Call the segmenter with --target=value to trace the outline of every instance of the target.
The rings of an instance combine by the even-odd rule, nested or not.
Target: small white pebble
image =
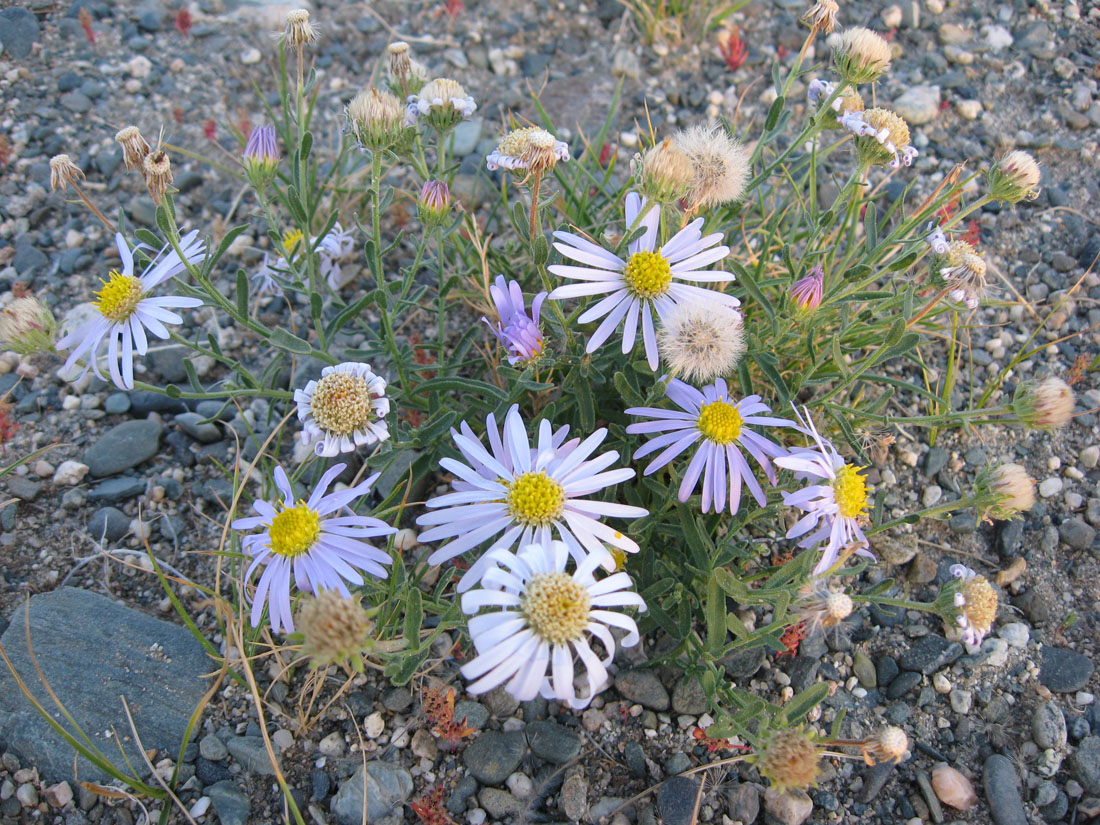
[[[40,460],[35,463],[34,468],[35,474],[42,478],[50,477],[54,474],[55,470],[54,466],[47,461],[44,460]]]
[[[946,694],[950,692],[952,688],[951,683],[943,673],[939,672],[934,675],[933,680],[933,686],[937,693]]]
[[[1004,639],[1010,646],[1020,649],[1026,647],[1030,637],[1030,633],[1029,628],[1025,624],[1018,622],[1013,622],[1004,625],[998,629],[997,634],[1000,638]]]
[[[253,65],[257,63],[262,59],[262,55],[259,49],[252,47],[243,52],[240,57],[241,62],[246,65]]]
[[[468,811],[466,815],[466,820],[469,825],[484,825],[487,819],[487,815],[486,811],[480,808],[475,808]]]
[[[209,808],[212,800],[207,796],[203,796],[195,802],[189,810],[189,814],[192,819],[196,819],[204,815]]]
[[[1083,473],[1075,467],[1066,467],[1064,474],[1069,478],[1073,480],[1082,480],[1084,477]]]
[[[524,800],[530,798],[534,794],[535,788],[532,780],[524,774],[520,772],[515,772],[508,777],[505,784],[514,796],[520,800]]]
[[[1061,479],[1057,477],[1048,477],[1039,483],[1039,493],[1041,497],[1048,498],[1055,495],[1061,491],[1063,487],[1063,483]]]
[[[366,717],[364,721],[364,732],[368,739],[375,739],[382,734],[385,727],[385,723],[380,712],[375,712]]]
[[[924,489],[922,500],[925,507],[931,507],[940,501],[943,495],[943,489],[937,485],[930,485]]]
[[[1051,456],[1047,461],[1047,469],[1051,471],[1058,471],[1061,467],[1061,459],[1057,456]]]
[[[394,548],[403,552],[414,548],[419,544],[417,531],[408,528],[403,528],[396,533],[394,537]]]
[[[72,411],[80,408],[81,404],[81,400],[79,396],[75,395],[67,395],[62,402],[63,410],[68,411]]]
[[[622,132],[620,135],[620,144],[625,148],[633,148],[637,146],[638,142],[638,135],[632,132]]]
[[[1095,700],[1095,696],[1091,693],[1083,691],[1078,691],[1075,696],[1075,701],[1078,706],[1086,706],[1092,704]]]
[[[1093,445],[1083,449],[1079,455],[1080,464],[1087,469],[1094,469],[1100,461],[1100,447]]]

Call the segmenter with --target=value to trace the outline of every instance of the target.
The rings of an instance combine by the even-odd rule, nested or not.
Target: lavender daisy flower
[[[741,501],[742,480],[760,506],[766,506],[766,496],[740,449],[745,450],[760,465],[772,486],[777,483],[777,475],[770,459],[788,455],[784,448],[750,429],[750,425],[786,427],[795,426],[791,420],[759,415],[771,411],[756,394],[733,402],[724,379],[719,378],[701,391],[677,379],[669,380],[665,393],[682,411],[643,407],[626,409],[627,414],[650,417],[655,420],[629,425],[626,430],[629,434],[662,433],[634,452],[633,459],[637,460],[658,450],[663,450],[644,470],[644,475],[649,475],[670,462],[698,441],[702,441],[686,470],[679,488],[678,499],[686,503],[702,477],[702,513],[710,511],[712,504],[716,512],[724,512],[727,492],[731,514],[737,513]]]
[[[179,240],[184,259],[166,245],[140,277],[134,275],[133,253],[120,232],[115,236],[123,267],[122,272],[112,271],[97,292],[94,306],[100,315],[58,341],[58,349],[73,349],[62,369],[67,375],[83,356],[86,360],[81,376],[91,368],[99,378],[106,380],[101,373],[97,362],[101,345],[106,338],[109,373],[114,384],[121,389],[130,390],[134,387],[134,354],[145,355],[148,350],[147,330],[161,340],[171,337],[165,324],[181,324],[183,319],[170,309],[202,306],[201,299],[175,296],[152,297],[152,290],[170,278],[177,276],[185,270],[185,262],[195,265],[205,256],[205,245],[198,237],[198,231],[192,231]]]
[[[677,233],[663,247],[656,248],[660,208],[655,204],[651,206],[635,192],[626,196],[626,225],[644,228],[643,235],[629,244],[627,261],[584,238],[568,232],[556,231],[554,247],[563,255],[586,266],[554,265],[548,268],[555,275],[584,282],[557,287],[549,296],[551,301],[611,293],[580,315],[578,321],[583,324],[604,317],[585,349],[590,353],[599,348],[624,321],[622,351],[626,355],[634,348],[640,321],[646,356],[651,369],[657,370],[659,359],[653,312],[663,321],[676,304],[691,299],[719,302],[731,307],[739,306],[739,300],[720,291],[701,288],[684,282],[721,282],[733,280],[733,276],[720,270],[706,270],[698,268],[723,260],[729,253],[729,247],[717,245],[721,239],[721,232],[703,237],[701,230],[704,220],[699,218]]]
[[[792,450],[789,455],[775,459],[777,466],[794,471],[798,480],[811,480],[812,484],[795,493],[782,492],[784,503],[798,508],[807,513],[785,534],[788,539],[801,538],[798,547],[808,548],[824,542],[823,556],[812,572],[815,576],[824,573],[834,564],[842,549],[858,543],[857,553],[872,559],[876,558],[866,548],[868,543],[860,525],[870,502],[865,480],[861,472],[862,468],[845,462],[830,442],[821,437],[806,411],[804,415],[796,409],[801,431],[812,437],[818,449]]]
[[[587,438],[565,442],[566,427],[555,431],[547,419],[537,422],[537,443],[533,449],[517,405],[510,408],[500,432],[491,413],[486,420],[489,451],[465,422],[451,436],[467,463],[444,457],[439,466],[458,477],[452,484],[454,492],[428,500],[426,506],[433,511],[418,517],[417,524],[431,528],[419,535],[421,542],[451,539],[427,559],[430,565],[442,564],[493,538],[489,551],[536,543],[548,547],[555,533],[579,562],[592,552],[610,569],[617,564],[615,554],[639,552],[637,543],[600,521],[601,517],[638,518],[649,515],[646,509],[587,497],[635,476],[634,469],[624,468],[603,472],[620,458],[617,450],[589,459],[608,434],[603,427]],[[461,593],[473,585],[492,562],[485,554],[461,578],[457,588]],[[604,541],[615,549],[609,553]]]
[[[817,308],[823,300],[824,286],[824,272],[822,267],[819,263],[805,276],[792,285],[790,292],[791,297],[799,306],[802,310],[811,311]]]
[[[471,694],[484,693],[500,685],[522,702],[541,696],[566,702],[574,709],[585,708],[608,681],[608,670],[616,650],[612,627],[626,632],[620,644],[631,648],[641,640],[633,618],[608,608],[636,607],[646,611],[645,601],[631,590],[631,578],[623,571],[598,580],[593,576],[600,562],[599,555],[588,555],[579,560],[572,574],[565,572],[570,554],[564,543],[555,540],[547,546],[535,543],[521,547],[517,555],[501,548],[486,554],[494,564],[481,578],[481,588],[464,593],[461,610],[471,615],[486,607],[500,608],[471,618],[467,626],[478,656],[462,667],[463,676],[474,681],[466,689]],[[575,654],[584,665],[588,689],[578,698],[574,685]],[[594,652],[586,635],[595,636],[608,654],[603,660]]]
[[[378,473],[353,487],[326,495],[328,488],[347,466],[341,462],[325,472],[308,500],[296,500],[289,480],[282,467],[277,465],[272,476],[283,501],[256,500],[252,507],[259,515],[236,519],[231,526],[237,530],[251,530],[261,526],[265,531],[242,538],[242,548],[253,558],[243,578],[246,583],[258,567],[264,565],[252,602],[251,625],[259,626],[266,602],[274,632],[294,631],[290,592],[292,575],[298,591],[334,590],[346,597],[351,597],[345,582],[363,585],[362,571],[381,579],[388,575],[383,565],[391,564],[391,556],[363,540],[392,534],[397,531],[377,518],[354,515],[348,505],[368,493]],[[345,509],[350,515],[333,515]]]
[[[319,272],[333,290],[339,289],[345,281],[338,261],[352,252],[355,244],[354,236],[352,232],[344,230],[340,222],[336,222],[328,233],[319,240],[311,239],[320,257]]]
[[[496,305],[499,321],[495,327],[486,317],[482,318],[509,353],[508,362],[513,365],[521,362],[526,363],[536,359],[543,353],[544,340],[539,326],[540,308],[548,293],[542,291],[533,298],[530,317],[526,313],[522,291],[517,281],[506,282],[504,275],[498,275],[494,285],[490,287],[490,293]]]

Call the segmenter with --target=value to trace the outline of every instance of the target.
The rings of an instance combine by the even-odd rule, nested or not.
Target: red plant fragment
[[[967,227],[967,231],[961,238],[972,246],[976,246],[980,241],[980,226],[976,219],[969,219]]]
[[[748,53],[747,44],[742,40],[739,29],[733,29],[725,39],[719,43],[719,50],[729,70],[733,71],[741,67],[744,63]],[[780,45],[780,58],[784,56],[785,49]]]
[[[797,655],[799,644],[806,638],[806,624],[803,620],[796,624],[789,626],[784,632],[780,638],[780,642],[785,646],[786,650],[777,653],[775,658],[778,659],[787,655],[793,656]]]
[[[443,740],[451,750],[456,748],[460,740],[476,732],[477,729],[467,726],[465,717],[458,721],[454,720],[454,707],[455,693],[454,688],[439,684],[426,687],[422,692],[422,704],[424,715],[432,726],[431,731],[434,736]]]
[[[611,157],[612,149],[609,143],[605,142],[602,147],[598,158],[598,162],[601,167],[606,166]]]
[[[174,23],[176,28],[182,36],[189,36],[193,21],[190,12],[185,8],[181,8],[176,12]]]
[[[460,0],[445,0],[441,4],[443,10],[453,21],[464,9],[464,3]]]
[[[936,214],[941,219],[941,223],[949,219],[957,209],[959,204],[959,199],[956,195],[952,200],[945,204]]]
[[[214,140],[216,131],[216,121],[213,119],[207,119],[203,125],[203,130],[205,137],[209,140]]]
[[[87,40],[94,46],[96,41],[96,36],[92,26],[92,18],[89,12],[82,6],[78,12],[77,19],[82,28]]]
[[[416,799],[410,802],[410,806],[424,825],[454,825],[454,821],[449,815],[444,807],[447,790],[444,785],[437,785]]]
[[[11,152],[11,148],[10,141],[7,134],[0,134],[0,166],[6,166],[10,160]]]
[[[18,422],[12,419],[11,415],[12,405],[5,402],[0,402],[0,444],[4,444],[14,436],[18,429]]]
[[[182,107],[176,104],[173,109],[173,118],[177,124],[182,124],[184,120],[184,111]]]

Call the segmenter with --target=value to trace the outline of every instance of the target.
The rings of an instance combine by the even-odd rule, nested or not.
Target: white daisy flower
[[[815,440],[818,449],[792,450],[788,456],[774,459],[776,465],[794,471],[796,478],[816,482],[795,493],[782,492],[785,505],[798,507],[806,513],[786,534],[787,539],[802,538],[798,545],[806,549],[825,541],[822,558],[813,570],[814,575],[821,574],[833,565],[841,550],[855,543],[859,544],[858,554],[875,559],[866,547],[868,543],[859,523],[869,505],[869,496],[861,467],[846,463],[831,444],[820,436],[807,412],[803,415],[796,410],[801,430]]]
[[[319,239],[310,239],[319,255],[319,273],[333,290],[337,290],[344,284],[344,278],[338,261],[352,252],[355,246],[355,240],[353,232],[344,230],[340,222],[336,222],[328,234]]]
[[[656,370],[659,362],[653,310],[663,321],[677,303],[692,299],[717,302],[733,308],[741,304],[737,299],[719,291],[701,288],[685,282],[723,282],[733,280],[733,275],[719,270],[706,270],[698,268],[723,260],[729,253],[729,247],[717,245],[722,237],[721,233],[702,236],[703,218],[697,219],[681,230],[662,247],[656,248],[660,209],[655,203],[651,206],[635,192],[626,196],[626,223],[629,231],[640,226],[646,231],[629,245],[627,261],[584,238],[568,232],[556,231],[554,246],[562,255],[585,265],[552,265],[549,270],[559,276],[583,282],[558,287],[548,297],[558,300],[610,293],[578,318],[580,324],[604,318],[588,342],[586,351],[591,353],[601,346],[625,319],[622,352],[627,355],[634,347],[640,321],[646,355],[651,369]]]
[[[554,167],[558,161],[570,161],[570,153],[567,143],[556,139],[554,135],[540,127],[525,127],[510,131],[500,141],[496,149],[486,156],[487,170],[492,171],[503,168],[513,171],[518,170],[544,171]]]
[[[421,117],[430,127],[439,131],[448,131],[464,119],[469,119],[477,108],[476,102],[457,81],[447,78],[436,78],[424,85],[417,94],[408,95],[407,102],[405,125],[415,125]]]
[[[314,444],[316,455],[331,458],[342,452],[352,452],[358,447],[387,440],[389,435],[385,417],[389,413],[390,403],[385,394],[386,380],[374,373],[368,363],[347,362],[322,369],[321,380],[310,380],[304,389],[296,389],[294,395],[299,420],[304,424],[300,437],[304,445]]]
[[[533,450],[517,406],[510,408],[500,432],[491,413],[487,418],[487,434],[491,450],[487,450],[464,421],[459,432],[452,430],[453,441],[469,464],[448,457],[440,460],[441,467],[459,478],[451,484],[455,491],[429,500],[425,506],[434,510],[417,518],[417,524],[431,528],[420,534],[421,543],[451,538],[427,560],[430,565],[442,564],[496,536],[489,550],[504,549],[536,543],[548,547],[555,532],[579,562],[590,552],[611,570],[617,563],[613,553],[604,546],[604,541],[621,554],[639,552],[638,544],[600,521],[601,517],[640,518],[649,514],[646,509],[586,497],[635,476],[634,469],[624,468],[603,472],[620,458],[616,450],[588,459],[608,434],[603,427],[584,440],[564,441],[568,428],[564,426],[555,433],[549,420],[539,420],[537,442]],[[460,592],[468,590],[492,563],[487,554],[473,564],[457,585]]]
[[[607,667],[615,656],[615,640],[610,628],[626,631],[622,646],[634,647],[640,638],[635,620],[628,616],[605,608],[633,606],[646,611],[645,601],[630,590],[631,578],[623,571],[598,580],[593,575],[601,560],[596,554],[580,558],[572,575],[565,572],[570,553],[564,543],[555,540],[548,546],[532,544],[521,547],[517,555],[500,548],[487,554],[497,565],[486,571],[481,579],[481,588],[463,594],[462,611],[473,615],[486,606],[502,608],[469,619],[468,631],[478,656],[461,668],[464,678],[476,681],[466,687],[470,694],[480,694],[506,683],[506,690],[522,702],[534,699],[540,692],[543,697],[567,702],[573,709],[585,708],[608,681]],[[587,685],[581,697],[576,693],[574,651],[584,665]],[[607,653],[602,660],[593,650],[585,634],[596,637]]]
[[[322,590],[334,590],[346,597],[351,597],[345,582],[361,586],[364,582],[361,571],[381,579],[388,575],[383,565],[392,564],[390,556],[363,540],[392,534],[397,531],[377,518],[354,515],[348,505],[368,493],[378,473],[353,487],[326,495],[328,488],[347,466],[341,462],[325,472],[307,501],[297,500],[283,467],[275,466],[274,483],[284,499],[280,502],[254,501],[253,510],[260,515],[236,519],[231,526],[238,531],[264,527],[264,532],[243,537],[241,548],[253,558],[243,578],[246,583],[261,564],[265,565],[252,600],[251,625],[259,626],[266,602],[273,631],[294,631],[290,594],[291,576],[298,590],[318,593]],[[345,509],[350,515],[333,515]]]
[[[998,603],[998,596],[996,591],[985,577],[979,575],[973,570],[961,564],[955,564],[950,567],[951,575],[961,580],[953,598],[953,604],[957,610],[956,621],[960,628],[964,640],[970,647],[979,647],[984,637],[989,633],[996,618]]]
[[[148,350],[147,330],[161,340],[171,337],[165,324],[181,324],[183,319],[170,308],[189,308],[203,305],[201,299],[175,296],[153,297],[151,293],[154,288],[185,271],[185,263],[176,252],[165,245],[140,277],[134,275],[133,253],[120,233],[116,233],[116,242],[123,266],[122,271],[112,271],[97,292],[94,306],[100,315],[58,341],[58,349],[73,349],[62,369],[66,375],[84,357],[85,363],[81,376],[91,368],[100,379],[106,380],[99,369],[100,347],[106,338],[109,373],[114,384],[121,389],[130,390],[134,388],[133,367],[134,354],[145,355]],[[180,238],[180,248],[187,263],[194,265],[203,259],[206,249],[195,230]]]
[[[665,393],[683,411],[644,407],[626,409],[627,414],[650,417],[654,420],[628,425],[626,433],[662,433],[637,450],[632,457],[637,460],[658,450],[663,450],[645,469],[644,475],[649,475],[670,462],[697,442],[701,443],[684,473],[678,492],[680,502],[688,501],[702,476],[702,513],[710,511],[712,503],[716,512],[724,512],[727,493],[727,463],[728,467],[728,496],[731,516],[739,511],[743,481],[760,506],[766,506],[766,497],[741,450],[745,450],[758,463],[773,486],[777,483],[777,475],[770,459],[788,455],[784,448],[754,431],[749,426],[795,426],[791,420],[759,415],[771,411],[756,394],[734,402],[724,379],[719,378],[701,391],[677,379],[669,380]]]

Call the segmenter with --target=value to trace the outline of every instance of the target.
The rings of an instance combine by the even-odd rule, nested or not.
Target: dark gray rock
[[[169,347],[151,349],[147,357],[149,364],[164,381],[171,383],[177,383],[185,381],[187,377],[185,362],[192,354],[188,348],[181,346],[171,346]]]
[[[146,488],[146,482],[139,478],[127,476],[109,479],[99,484],[88,493],[88,501],[96,502],[114,503],[124,501],[137,496],[143,494]]]
[[[729,818],[735,821],[739,821],[748,825],[755,822],[760,810],[760,795],[758,789],[752,784],[739,784],[727,792],[726,796]]]
[[[408,770],[392,763],[375,760],[367,763],[365,770],[361,767],[351,778],[343,782],[331,802],[330,808],[340,825],[359,825],[363,820],[364,794],[366,797],[367,822],[375,822],[400,811],[402,806],[413,792],[413,780]]]
[[[532,753],[542,759],[555,764],[563,764],[575,758],[580,751],[582,740],[578,732],[552,721],[534,721],[526,727],[527,740]]]
[[[1022,519],[1017,518],[1006,521],[999,522],[996,531],[996,547],[999,554],[1005,558],[1013,558],[1020,555],[1023,543],[1024,523]]]
[[[202,443],[214,443],[221,440],[223,436],[223,429],[213,422],[208,422],[199,414],[194,412],[176,414],[174,421],[187,435]]]
[[[207,734],[199,741],[199,752],[202,757],[208,760],[215,761],[220,761],[226,759],[229,753],[223,741],[213,734]]]
[[[899,664],[902,670],[918,672],[924,674],[931,674],[956,661],[964,652],[962,645],[956,642],[949,642],[944,638],[935,634],[930,634],[919,639],[899,657]]]
[[[247,825],[250,811],[250,803],[248,795],[238,788],[234,781],[224,780],[204,789],[205,794],[210,797],[212,807],[217,814],[221,825]]]
[[[104,507],[99,509],[90,517],[87,528],[89,533],[95,540],[101,541],[105,539],[110,542],[118,541],[129,532],[130,517],[115,507]]]
[[[134,391],[129,394],[133,415],[138,417],[147,415],[151,412],[176,414],[186,412],[187,408],[182,400],[170,397],[164,394],[150,391]]]
[[[115,740],[105,741],[103,731],[115,729],[132,765],[144,765],[132,739],[120,696],[125,696],[144,747],[176,753],[192,712],[206,690],[208,682],[200,675],[209,671],[212,664],[195,638],[185,629],[84,590],[66,587],[30,597],[29,622],[34,653],[47,681],[79,725],[106,755],[122,765]],[[73,780],[73,750],[48,726],[22,695],[6,667],[0,670],[0,740],[22,757],[24,765],[35,765],[47,781]],[[19,607],[0,641],[18,673],[48,708],[53,706],[40,686],[26,650],[24,608]],[[106,782],[108,776],[82,758],[76,762],[80,780]]]
[[[386,692],[382,698],[382,702],[385,709],[394,713],[401,713],[411,707],[413,701],[413,697],[411,691],[404,687],[396,687]],[[463,718],[458,713],[458,707],[456,704],[456,719]]]
[[[892,657],[884,655],[878,658],[875,663],[877,683],[880,688],[887,686],[896,678],[899,672],[899,668],[896,660]]]
[[[1059,693],[1069,693],[1084,689],[1095,668],[1089,658],[1079,653],[1070,650],[1049,645],[1044,645],[1041,650],[1040,682],[1050,690]]]
[[[766,657],[766,651],[763,646],[746,650],[736,651],[721,661],[728,677],[732,680],[742,680],[750,678],[761,668]]]
[[[61,95],[59,101],[60,105],[71,112],[78,114],[82,114],[88,112],[92,106],[92,101],[82,91],[74,91]]]
[[[88,465],[91,476],[101,477],[115,474],[136,466],[156,455],[163,429],[161,422],[148,420],[134,420],[121,423],[102,435],[86,453],[82,462]]]
[[[474,740],[463,753],[462,758],[468,772],[484,785],[497,785],[503,783],[506,778],[517,769],[527,749],[526,738],[522,732],[515,731],[511,732],[487,731]]]
[[[21,239],[15,243],[15,254],[11,262],[20,278],[27,280],[31,279],[41,270],[45,270],[49,263],[48,257],[28,240]]]
[[[477,792],[478,788],[478,783],[472,776],[463,776],[457,783],[446,804],[447,810],[452,814],[458,816],[464,814],[467,808],[467,800]]]
[[[1071,763],[1074,778],[1091,794],[1100,794],[1100,737],[1090,736],[1082,740],[1072,758]]]
[[[647,773],[647,766],[643,748],[636,742],[630,742],[625,746],[624,753],[624,757],[632,777],[636,779],[641,779],[646,777]]]
[[[22,8],[14,7],[0,10],[0,31],[3,35],[0,39],[4,48],[4,53],[18,59],[27,58],[31,53],[33,44],[38,42],[40,27],[36,16],[31,12]]]
[[[897,676],[890,684],[886,691],[887,698],[891,700],[899,699],[921,683],[922,677],[920,673],[912,671],[906,671]]]
[[[1012,761],[1000,754],[993,754],[985,762],[983,773],[983,783],[985,795],[995,825],[1028,825],[1028,819],[1024,810],[1020,794],[1019,782]]]
[[[225,743],[229,752],[245,771],[263,775],[275,775],[276,771],[272,764],[262,736],[243,736],[232,738]]]
[[[790,678],[791,687],[797,693],[807,689],[815,680],[821,664],[820,658],[799,654],[793,658],[785,668],[785,671]]]
[[[1090,548],[1096,537],[1096,530],[1081,519],[1075,518],[1067,518],[1060,524],[1059,531],[1062,542],[1072,549],[1079,550],[1086,550]]]
[[[670,698],[667,691],[655,673],[649,670],[637,669],[622,672],[615,678],[615,687],[619,694],[630,701],[640,704],[644,707],[657,711],[667,711],[670,706]]]
[[[926,477],[932,478],[938,474],[946,465],[949,458],[949,453],[944,449],[940,447],[934,447],[929,450],[925,460],[924,473]]]
[[[698,716],[707,710],[707,698],[697,677],[691,675],[687,675],[677,683],[673,691],[671,701],[673,710],[677,713],[681,714]]]
[[[315,768],[311,772],[311,799],[315,801],[323,801],[330,795],[332,782],[327,773],[323,770]]]
[[[195,774],[197,778],[203,785],[207,786],[212,785],[225,780],[231,779],[232,775],[227,766],[204,758],[200,755],[195,761]]]
[[[1052,748],[1057,749],[1063,748],[1067,742],[1067,726],[1063,712],[1055,702],[1048,702],[1038,706],[1035,710],[1032,719],[1032,734],[1034,742],[1042,749]]]
[[[456,703],[454,713],[454,720],[464,720],[468,726],[479,730],[484,729],[488,721],[490,714],[489,709],[480,703],[466,700]]]
[[[700,779],[696,777],[673,776],[667,780],[660,786],[657,796],[657,805],[663,822],[667,825],[690,825],[694,820],[695,803],[699,787]]]

